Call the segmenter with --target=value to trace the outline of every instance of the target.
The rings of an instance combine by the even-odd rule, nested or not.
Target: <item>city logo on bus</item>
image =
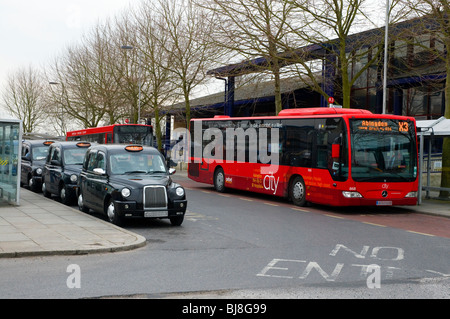
[[[276,194],[279,182],[279,177],[275,178],[275,177],[271,171],[271,174],[269,175],[265,175],[264,179],[263,180],[263,185],[264,189],[271,191],[273,191],[273,194]]]

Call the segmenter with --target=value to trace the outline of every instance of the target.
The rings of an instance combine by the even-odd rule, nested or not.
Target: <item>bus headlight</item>
[[[184,196],[185,192],[183,188],[181,187],[177,187],[175,193],[176,191],[176,195],[181,197]]]
[[[360,198],[364,197],[358,192],[354,191],[343,191],[342,193],[344,197],[349,198]]]
[[[123,188],[121,191],[121,195],[125,198],[129,197],[131,194],[131,190],[128,188]]]
[[[73,173],[70,177],[70,181],[73,182],[77,182],[78,176],[74,174]]]
[[[405,198],[412,198],[417,197],[417,195],[418,193],[414,191],[412,192],[408,192],[410,193],[406,194]]]

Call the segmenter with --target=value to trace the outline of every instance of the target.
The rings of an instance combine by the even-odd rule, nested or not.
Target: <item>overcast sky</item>
[[[131,3],[136,3],[141,0],[0,0],[0,94],[3,92],[7,76],[19,68],[31,66],[38,68],[47,64],[56,56],[63,52],[67,45],[74,43],[80,40],[83,34],[96,24],[99,20],[113,16],[117,13],[129,7]],[[10,117],[0,107],[0,118]]]

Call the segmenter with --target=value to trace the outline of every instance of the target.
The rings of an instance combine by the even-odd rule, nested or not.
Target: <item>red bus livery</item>
[[[108,126],[89,128],[73,131],[68,131],[66,135],[66,141],[75,141],[80,140],[105,144],[115,143],[118,144],[138,144],[150,146],[153,146],[153,130],[151,125],[133,124],[114,124]]]
[[[378,205],[415,205],[417,201],[418,177],[418,157],[415,118],[409,117],[374,114],[366,110],[327,108],[307,108],[282,110],[278,116],[237,118],[223,116],[206,119],[192,119],[190,127],[190,156],[188,170],[188,177],[195,181],[214,185],[215,189],[221,192],[228,188],[244,190],[289,198],[294,204],[302,206],[307,202],[337,206]]]

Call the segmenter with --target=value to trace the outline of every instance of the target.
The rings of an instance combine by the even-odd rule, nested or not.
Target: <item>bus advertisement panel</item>
[[[223,192],[227,188],[231,188],[256,192],[289,198],[294,204],[302,206],[307,202],[338,206],[375,205],[415,205],[417,201],[418,177],[418,157],[415,120],[410,117],[374,114],[366,110],[322,108],[309,108],[307,109],[292,109],[281,111],[278,116],[266,117],[232,118],[223,116],[207,119],[192,119],[190,127],[190,154],[188,166],[188,175],[192,180],[213,185],[217,191]]]
[[[117,144],[139,144],[149,146],[153,146],[153,129],[151,125],[133,124],[114,124],[108,126],[89,128],[73,131],[68,131],[66,135],[66,141],[75,141],[80,140],[104,144],[116,143]]]

